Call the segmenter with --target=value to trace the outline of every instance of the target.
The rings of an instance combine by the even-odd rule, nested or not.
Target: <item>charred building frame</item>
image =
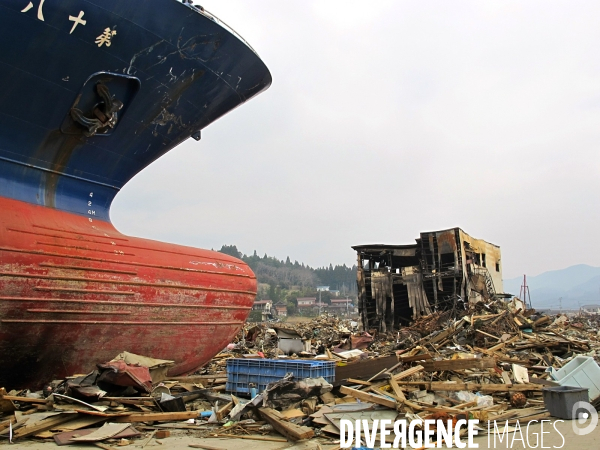
[[[464,308],[465,303],[503,297],[501,254],[498,246],[470,236],[459,228],[422,233],[413,245],[361,245],[352,247],[358,254],[357,282],[358,286],[358,306],[363,329],[376,329],[383,332],[398,329],[423,315],[436,311]]]

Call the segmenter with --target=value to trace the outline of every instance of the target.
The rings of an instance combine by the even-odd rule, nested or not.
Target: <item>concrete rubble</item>
[[[110,362],[100,361],[96,371],[64,380],[42,380],[47,383],[42,391],[0,391],[0,435],[8,441],[42,440],[62,445],[86,443],[107,449],[130,445],[155,446],[172,437],[185,435],[191,438],[189,448],[224,449],[223,439],[278,443],[284,448],[309,440],[313,448],[340,448],[340,419],[362,420],[403,419],[409,421],[430,418],[449,420],[471,419],[505,421],[523,424],[551,417],[544,390],[565,384],[557,374],[568,364],[579,363],[595,376],[600,358],[600,315],[550,316],[525,308],[523,302],[496,299],[478,302],[461,311],[440,311],[419,317],[409,325],[394,331],[360,330],[357,322],[324,315],[307,322],[293,323],[247,323],[230,344],[199,372],[190,376],[170,378],[166,375],[170,361],[159,361],[124,353]],[[274,362],[287,371],[261,389],[248,385],[247,395],[227,391],[232,375],[226,371],[232,363],[241,360]],[[318,377],[299,377],[286,369],[299,362],[326,362],[336,370]],[[600,405],[600,391],[588,386],[589,400],[597,409]],[[219,445],[210,446],[206,439],[218,439]],[[289,340],[298,340],[300,346],[290,345]]]

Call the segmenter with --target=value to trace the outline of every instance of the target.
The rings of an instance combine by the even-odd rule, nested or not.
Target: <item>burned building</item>
[[[359,312],[364,329],[377,329],[381,331],[389,331],[408,324],[413,320],[436,311],[463,308],[467,302],[503,297],[501,254],[498,246],[470,236],[459,228],[422,233],[413,245],[361,245],[352,247],[358,253],[358,266],[357,275]]]

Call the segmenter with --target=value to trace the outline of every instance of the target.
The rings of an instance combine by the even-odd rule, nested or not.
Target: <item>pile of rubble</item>
[[[0,391],[0,410],[5,414],[0,426],[0,434],[12,440],[33,437],[65,443],[106,441],[124,445],[143,438],[144,445],[173,433],[190,433],[196,438],[233,438],[280,442],[315,439],[320,447],[339,446],[341,419],[366,420],[404,418],[409,421],[428,418],[498,420],[527,422],[551,417],[544,400],[544,389],[563,384],[557,375],[566,364],[585,363],[589,370],[599,370],[600,352],[599,318],[595,316],[548,316],[527,308],[517,299],[508,303],[501,301],[473,305],[468,311],[433,313],[392,334],[358,330],[358,323],[325,315],[308,322],[293,324],[246,324],[231,344],[194,376],[167,378],[169,361],[158,361],[125,353],[88,375],[50,383],[41,393]],[[282,367],[276,380],[259,388],[262,372],[246,376],[243,391],[232,388],[229,363],[242,360],[275,360],[271,367]],[[300,361],[327,363],[335,368],[334,372],[307,378],[295,376],[291,368]],[[600,402],[600,390],[588,392],[592,401]],[[224,448],[197,444],[197,448]]]

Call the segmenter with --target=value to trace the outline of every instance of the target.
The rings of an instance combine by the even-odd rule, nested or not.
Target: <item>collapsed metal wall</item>
[[[358,289],[358,307],[364,329],[376,329],[383,332],[397,329],[424,315],[430,314],[433,310],[446,310],[462,307],[461,303],[496,297],[502,290],[502,280],[500,262],[500,247],[471,237],[458,228],[422,233],[413,245],[367,245],[351,247],[357,251],[358,261],[357,279]],[[493,266],[493,273],[487,268]]]

